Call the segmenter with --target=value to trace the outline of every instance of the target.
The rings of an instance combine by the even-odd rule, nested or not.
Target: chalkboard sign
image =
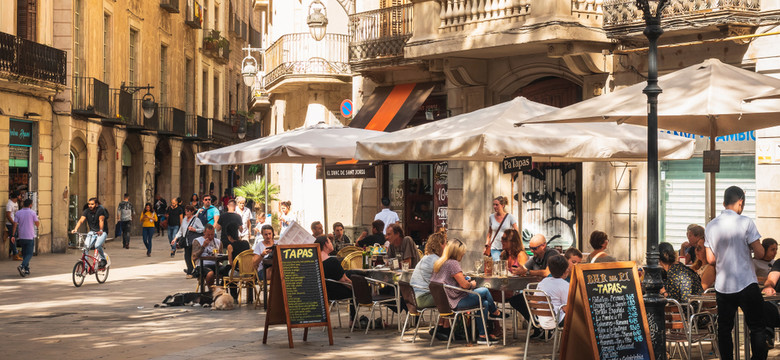
[[[327,326],[331,346],[333,343],[324,275],[320,255],[320,246],[316,244],[306,244],[302,245],[276,245],[274,256],[275,261],[272,271],[271,281],[263,342],[266,343],[269,325],[280,324],[287,324],[289,347],[293,348],[291,328],[304,328],[304,342],[308,333],[308,327],[321,326]]]
[[[576,354],[578,359],[614,359],[618,360],[627,359],[654,359],[647,320],[638,276],[634,262],[613,262],[611,263],[581,264],[576,266],[572,275],[568,300],[569,308],[565,320],[561,351],[561,358],[565,360],[567,352],[571,355]],[[584,345],[593,350],[586,353],[582,351]]]

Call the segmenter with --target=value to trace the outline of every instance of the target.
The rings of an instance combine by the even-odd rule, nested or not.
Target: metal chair
[[[560,334],[563,329],[559,324],[560,320],[552,305],[549,295],[542,290],[536,289],[527,289],[523,291],[523,296],[529,311],[530,315],[529,321],[531,325],[527,328],[527,333],[523,359],[527,358],[531,329],[536,326],[544,331],[553,330],[553,345],[552,358],[554,360],[558,349]],[[555,325],[553,329],[544,329],[540,322],[541,318],[551,318]]]
[[[698,333],[698,328],[696,325],[696,318],[699,316],[709,316],[711,321],[713,320],[710,313],[706,313],[694,314],[689,317],[685,315],[693,313],[692,307],[688,304],[680,304],[676,299],[667,298],[667,304],[665,310],[666,342],[672,344],[670,353],[670,357],[678,350],[682,357],[682,351],[679,347],[684,346],[687,359],[691,360],[691,348],[694,343],[698,344],[701,358],[704,358],[701,343],[703,340],[707,339],[709,334]]]
[[[487,329],[485,318],[481,316],[483,310],[482,303],[482,299],[480,295],[474,291],[452,286],[437,282],[431,281],[429,285],[430,290],[439,313],[436,322],[430,345],[432,345],[438,329],[438,323],[441,318],[449,319],[451,330],[448,338],[447,349],[449,349],[454,332],[454,327],[457,322],[459,315],[463,321],[464,330],[467,329],[465,316],[480,317],[483,324],[483,329]],[[445,291],[445,288],[477,295],[479,299],[479,305],[475,307],[460,309],[452,309]],[[476,343],[476,332],[474,328],[475,323],[472,321],[472,338]],[[487,346],[490,347],[490,341],[487,341]],[[466,338],[468,344],[468,335]]]
[[[396,296],[378,294],[373,296],[369,283],[369,279],[357,274],[352,274],[350,278],[352,282],[352,286],[355,308],[355,318],[354,316],[352,327],[350,331],[354,331],[355,324],[359,322],[359,316],[360,310],[364,307],[371,307],[371,312],[369,320],[369,324],[366,328],[366,335],[373,322],[374,312],[377,306],[387,306],[391,303],[397,303]],[[379,282],[378,280],[370,279],[373,282]]]
[[[253,265],[253,250],[249,249],[241,252],[233,261],[232,267],[228,276],[223,276],[223,286],[226,291],[231,287],[237,288],[238,292],[238,304],[241,305],[241,289],[251,290],[252,292],[254,301],[259,301],[259,292],[256,288],[260,281],[257,274],[257,270]]]
[[[422,321],[425,311],[434,309],[434,307],[423,308],[419,308],[416,299],[416,297],[413,286],[407,282],[403,281],[398,282],[400,292],[407,306],[407,316],[401,331],[400,339],[403,343],[403,338],[410,316],[411,316],[417,319],[414,335],[412,342],[414,343],[416,339],[420,324]]]
[[[343,299],[332,299],[328,297],[330,304],[330,312],[332,313],[334,307],[336,308],[339,326],[340,329],[342,326],[340,311],[341,305],[345,305],[349,306],[349,305],[353,304],[354,297]],[[348,283],[338,281],[330,279],[325,279],[326,281],[331,283],[338,284],[349,287],[351,290],[352,285]]]

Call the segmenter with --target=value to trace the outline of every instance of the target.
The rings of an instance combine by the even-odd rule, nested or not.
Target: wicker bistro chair
[[[685,314],[692,314],[693,310],[690,304],[681,304],[676,299],[666,298],[667,304],[665,308],[665,316],[666,338],[667,343],[671,344],[670,359],[675,352],[679,352],[682,359],[682,348],[684,348],[687,359],[691,359],[691,348],[693,344],[697,344],[699,349],[701,358],[704,358],[701,343],[710,339],[709,332],[703,333],[699,333],[696,320],[699,316],[705,316],[710,318],[710,322],[714,321],[711,313],[707,312],[693,314],[688,318]]]
[[[359,247],[355,246],[346,246],[338,251],[337,253],[337,257],[342,259],[346,257],[347,255],[352,253],[355,252],[360,252],[364,250]]]
[[[485,318],[480,316],[483,312],[482,299],[480,295],[474,291],[452,286],[437,282],[431,281],[429,285],[430,290],[439,313],[436,322],[430,345],[432,345],[438,329],[438,323],[441,318],[448,319],[453,330],[459,316],[461,317],[464,326],[464,330],[467,329],[465,316],[480,317],[483,324],[483,329],[487,329]],[[476,294],[479,298],[479,306],[463,309],[452,309],[449,303],[445,290],[447,288],[468,293]],[[476,337],[475,324],[477,323],[472,322],[472,338],[476,343]],[[451,330],[448,340],[447,349],[449,349],[454,331]],[[488,341],[486,346],[490,347],[490,341]]]
[[[343,270],[349,270],[362,269],[362,252],[353,252],[346,255],[343,259],[341,263]]]
[[[528,326],[524,351],[523,359],[527,359],[527,352],[529,345],[531,328],[536,327],[543,329],[542,331],[553,330],[553,342],[552,359],[555,359],[559,344],[560,336],[563,329],[559,325],[560,320],[557,313],[555,312],[551,301],[549,295],[542,290],[534,289],[524,289],[523,296],[529,311],[530,315],[529,321],[532,326]],[[544,329],[540,323],[540,317],[551,317],[556,326],[552,329]]]
[[[370,307],[371,311],[369,319],[369,327],[368,325],[365,332],[367,335],[368,329],[374,324],[374,313],[377,307],[384,306],[391,306],[397,304],[397,298],[391,295],[373,294],[369,285],[369,281],[377,283],[387,284],[386,283],[356,274],[352,274],[350,278],[352,282],[352,286],[355,308],[355,318],[354,316],[352,327],[350,331],[354,331],[355,324],[359,322],[359,314],[361,309],[365,307]],[[381,308],[380,310],[380,318],[381,316]]]
[[[229,275],[223,277],[223,282],[225,290],[231,287],[234,287],[238,289],[238,304],[241,305],[241,289],[251,290],[253,294],[253,298],[256,304],[259,300],[259,292],[257,288],[260,282],[257,273],[257,269],[253,267],[253,250],[249,249],[242,252],[233,260],[232,268]]]
[[[330,296],[328,297],[330,304],[330,309],[331,315],[335,306],[338,318],[339,328],[343,327],[342,326],[340,310],[341,305],[345,305],[349,306],[349,305],[353,304],[354,298],[340,299],[331,299]],[[338,281],[330,279],[324,279],[328,282],[339,284],[349,287],[351,290],[352,285],[348,283]]]
[[[412,341],[413,344],[416,339],[417,335],[423,316],[427,310],[431,310],[435,309],[434,307],[422,308],[418,307],[416,300],[416,297],[413,286],[407,282],[403,281],[399,281],[398,284],[401,295],[406,303],[407,311],[407,316],[401,331],[400,341],[403,342],[404,333],[407,327],[410,316],[417,319],[414,335]]]

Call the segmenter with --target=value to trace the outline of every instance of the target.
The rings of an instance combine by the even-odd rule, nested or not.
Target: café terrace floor
[[[0,345],[4,356],[10,359],[27,358],[72,359],[202,359],[213,358],[248,359],[284,359],[293,358],[326,359],[342,358],[347,359],[481,359],[488,356],[492,359],[515,359],[522,356],[525,334],[523,329],[514,340],[509,331],[508,346],[466,346],[464,342],[457,342],[447,351],[445,342],[435,341],[432,347],[428,347],[429,335],[421,329],[422,339],[413,344],[409,341],[401,343],[395,327],[385,330],[370,330],[368,335],[334,327],[334,346],[328,346],[327,333],[318,328],[310,329],[308,342],[302,342],[302,330],[293,330],[295,349],[288,349],[286,328],[283,324],[270,327],[268,345],[262,345],[264,312],[245,305],[233,311],[214,311],[197,307],[154,308],[169,294],[195,290],[195,280],[185,279],[181,252],[173,260],[163,238],[155,236],[152,257],[146,257],[140,237],[131,240],[131,250],[122,249],[118,241],[107,242],[107,250],[113,262],[106,284],[98,284],[93,276],[87,277],[81,288],[75,288],[71,281],[71,269],[81,253],[70,249],[67,254],[50,254],[32,257],[30,277],[20,278],[16,270],[17,261],[0,261],[0,323],[3,329]],[[546,343],[532,340],[529,355],[530,359],[549,359],[553,341]],[[705,359],[715,359],[714,355],[705,345]],[[770,358],[780,358],[780,349],[770,351]],[[346,311],[342,311],[344,327],[347,323]],[[694,358],[699,356],[695,349]]]

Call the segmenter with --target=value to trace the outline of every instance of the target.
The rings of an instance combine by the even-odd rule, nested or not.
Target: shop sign
[[[333,167],[326,166],[326,179],[346,179],[369,178],[376,178],[375,169],[374,165],[341,165],[339,166],[331,166]],[[317,165],[317,180],[322,178],[321,166]]]
[[[774,139],[760,139],[757,141],[756,152],[757,160],[757,164],[780,164],[780,140]]]
[[[14,120],[10,120],[9,129],[9,144],[13,146],[32,146],[32,128],[33,123],[31,122]]]
[[[523,156],[519,156],[515,157],[504,158],[502,161],[502,169],[504,174],[512,173],[517,172],[521,172],[531,170],[531,157]]]
[[[434,208],[436,209],[435,218],[437,228],[441,226],[446,228],[448,217],[448,162],[439,162],[434,165]]]

